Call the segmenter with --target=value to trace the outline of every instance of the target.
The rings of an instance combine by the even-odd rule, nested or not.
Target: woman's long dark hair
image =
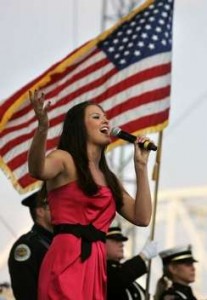
[[[103,109],[98,105],[90,101],[85,102],[81,103],[74,106],[68,111],[65,117],[62,133],[59,140],[58,149],[60,149],[69,152],[72,156],[77,169],[78,177],[77,181],[79,186],[87,195],[91,196],[95,195],[98,191],[99,187],[95,182],[91,174],[89,167],[89,163],[87,155],[87,149],[86,145],[87,137],[87,133],[85,125],[85,109],[90,105],[96,105]],[[117,211],[118,209],[119,211],[123,203],[121,188],[117,179],[113,172],[108,167],[105,156],[105,148],[103,148],[100,161],[99,166],[105,177],[108,186],[111,190],[116,202]]]

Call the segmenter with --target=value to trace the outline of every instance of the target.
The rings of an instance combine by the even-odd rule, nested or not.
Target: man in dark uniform
[[[163,275],[158,282],[155,297],[156,300],[179,300],[183,299],[192,300],[197,300],[189,284],[195,281],[195,268],[194,263],[197,262],[194,258],[192,254],[191,245],[181,247],[173,248],[160,252],[160,256],[162,260],[163,266]],[[168,285],[163,284],[168,280]]]
[[[51,244],[53,235],[50,214],[50,212],[46,198],[45,185],[41,189],[28,197],[22,201],[23,205],[28,207],[34,224],[30,231],[18,238],[12,247],[9,256],[8,264],[13,292],[16,300],[37,300],[37,291],[38,277],[40,266],[46,252]]]
[[[147,242],[147,243],[139,254],[128,260],[122,263],[121,262],[124,256],[123,249],[123,243],[129,239],[123,235],[120,227],[110,227],[106,237],[107,261],[107,300],[121,300],[134,299],[138,300],[141,299],[145,299],[145,291],[135,280],[140,277],[147,272],[146,260],[149,260],[157,255],[157,251],[156,242],[152,241]]]

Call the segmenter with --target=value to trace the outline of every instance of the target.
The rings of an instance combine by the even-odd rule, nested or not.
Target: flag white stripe
[[[130,110],[127,111],[127,123],[136,119],[137,120],[142,117],[148,116],[148,115],[162,112],[169,108],[170,104],[170,97],[168,97],[160,101],[158,101],[141,106],[138,108],[134,108]],[[126,112],[124,112],[118,116],[111,119],[110,124],[112,127],[115,126],[121,126],[125,124],[126,122]],[[27,161],[26,163],[22,165],[18,168],[13,171],[18,178],[20,178],[27,174],[28,172],[27,165]],[[58,125],[59,126],[55,126],[55,128],[53,134],[51,134],[51,137],[54,137],[58,135],[54,132],[57,130],[59,130],[60,126]],[[25,145],[24,145],[20,148],[25,150]],[[19,153],[19,150],[15,150],[18,151]]]
[[[170,85],[171,81],[171,74],[166,74],[166,75],[158,77],[148,80],[124,90],[103,101],[101,104],[106,111],[115,106],[124,102],[132,97],[139,96],[144,93],[152,91],[158,88],[166,87],[166,86]],[[2,147],[6,143],[18,137],[33,131],[37,127],[37,123],[36,121],[32,123],[27,128],[26,126],[20,130],[13,132],[2,138]],[[83,100],[79,96],[72,101],[48,113],[50,121],[51,120],[59,115],[64,114],[73,106]],[[93,93],[91,90],[91,98],[95,98]],[[102,88],[102,92],[103,90],[105,88]]]
[[[108,110],[115,106],[123,103],[127,100],[133,97],[138,97],[147,92],[153,91],[170,85],[171,81],[171,74],[167,74],[167,75],[162,76],[154,78],[155,79],[150,79],[134,86],[128,88],[121,92],[116,94],[102,102],[101,104],[105,110]]]
[[[99,51],[91,57],[86,58],[84,62],[81,62],[81,64],[77,66],[74,70],[72,70],[62,78],[53,84],[53,83],[48,86],[48,87],[44,89],[45,93],[51,92],[54,89],[58,86],[62,85],[63,84],[74,76],[83,71],[92,65],[93,65],[106,58],[105,54],[104,53]]]
[[[106,56],[101,52],[97,52],[96,54],[91,57],[86,58],[86,60],[79,65],[77,69],[76,67],[74,70],[67,74],[61,79],[60,79],[54,83],[50,83],[44,90],[45,93],[49,93],[50,92],[57,87],[63,84],[73,76],[82,71],[94,63],[96,63],[106,58]],[[22,104],[20,109],[18,110],[21,110],[29,105],[29,97],[27,100],[26,98],[23,104]],[[88,57],[90,53],[87,53],[87,55]],[[13,121],[12,119],[9,123]],[[81,60],[80,58],[79,60]],[[11,124],[7,124],[9,125]]]
[[[74,83],[63,89],[62,89],[58,95],[50,98],[51,105],[57,102],[57,98],[59,102],[59,98],[60,99],[77,90],[81,87],[83,87],[86,83],[86,77],[84,77],[80,79],[75,81]],[[87,76],[87,83],[94,81],[94,76],[96,80],[97,79],[101,78],[104,74],[108,72],[113,68],[113,64],[107,64],[106,66],[102,67],[96,71],[93,72],[93,76]],[[21,124],[25,122],[25,115],[10,121],[8,124],[7,128],[9,128],[16,125],[17,124]],[[44,89],[44,94],[48,93],[48,88],[51,91],[55,89],[60,85],[60,81],[59,81]],[[33,110],[30,110],[27,114],[27,116],[26,120],[29,121],[34,115],[34,114]],[[29,104],[29,98],[25,100],[26,105],[23,105],[20,110],[23,108],[27,107]],[[103,59],[103,55],[99,52],[99,58]],[[73,73],[73,72],[69,74],[71,78]],[[80,71],[78,70],[80,69],[76,70],[75,69],[75,73]],[[90,60],[90,64],[93,64],[92,60],[91,62]],[[82,65],[80,67],[82,70]],[[88,77],[90,78],[88,81]]]
[[[132,109],[126,111],[111,119],[111,125],[112,127],[116,126],[120,126],[135,120],[139,121],[138,120],[141,118],[149,116],[147,115],[152,115],[158,113],[160,113],[164,111],[170,107],[170,96],[159,101],[157,101],[139,106]],[[126,120],[126,113],[127,115],[127,123]]]
[[[134,108],[130,110],[127,110],[127,123],[136,119],[137,120],[140,118],[145,117],[148,115],[155,113],[159,113],[165,111],[170,105],[170,98],[168,97],[162,100],[153,102],[152,103],[144,104],[141,106]],[[4,156],[4,161],[8,162],[15,157],[15,154],[23,152],[25,152],[25,149],[28,149],[31,142],[31,139],[25,142],[18,145],[14,147]],[[110,124],[113,128],[113,126],[118,126],[122,125],[126,123],[126,111],[118,116],[113,118],[110,120]],[[49,135],[48,138],[53,138],[57,136],[57,132],[60,132],[60,124],[58,124],[51,130]],[[13,171],[16,173],[21,173],[21,166],[15,170]]]
[[[106,81],[103,86],[93,89],[93,97],[97,97],[105,90],[106,86],[109,88],[116,84],[120,83],[122,81],[126,78],[126,74],[135,74],[135,67],[140,73],[146,69],[158,66],[162,64],[170,63],[171,59],[171,52],[170,52],[160,54],[144,59],[137,63],[131,65]],[[66,87],[59,93],[58,97],[50,98],[51,103],[60,99],[60,94],[63,98],[72,92],[70,91],[74,91],[86,85],[85,77],[78,80],[73,83],[73,84]],[[25,120],[25,116],[12,120],[8,123],[8,128],[17,124],[22,124]],[[82,101],[87,97],[91,98],[91,91],[88,92],[77,98]],[[94,75],[94,72],[86,77],[91,77],[91,81],[98,79]],[[28,113],[27,121],[28,120],[33,117],[33,111]],[[99,76],[102,77],[104,73],[100,71]],[[53,118],[53,115],[49,114],[49,118]],[[56,88],[58,84],[56,82],[54,88]],[[106,65],[104,69],[108,70]],[[100,56],[103,58],[103,55]],[[112,66],[112,64],[108,64]]]

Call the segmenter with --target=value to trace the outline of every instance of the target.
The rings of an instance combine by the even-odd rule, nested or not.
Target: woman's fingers
[[[151,140],[146,136],[138,136],[137,139],[138,144],[140,141],[141,143],[147,141],[151,142]]]
[[[39,103],[43,105],[41,106],[43,106],[45,99],[45,94],[43,93],[41,93],[39,98],[37,99],[39,99]]]
[[[34,110],[36,116],[39,122],[39,126],[43,126],[44,127],[48,126],[49,120],[48,122],[48,117],[47,113],[49,109],[50,105],[50,104],[49,100],[45,105],[45,94],[37,90],[33,91],[35,92],[29,91],[29,98]]]
[[[36,113],[41,112],[44,110],[45,95],[44,93],[40,93],[39,90],[35,90],[34,92],[30,91],[29,92],[29,97],[30,101],[33,106],[34,109]],[[48,107],[50,106],[48,105],[47,105]]]

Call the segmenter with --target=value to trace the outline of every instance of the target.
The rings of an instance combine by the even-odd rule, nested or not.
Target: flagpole
[[[157,204],[158,196],[159,179],[160,171],[161,153],[162,149],[162,145],[163,131],[161,131],[160,133],[159,131],[158,143],[158,147],[156,156],[155,163],[153,170],[152,178],[155,182],[154,198],[153,205],[152,224],[150,235],[150,240],[153,240],[154,238],[155,229],[156,217]],[[150,299],[149,290],[150,279],[151,271],[151,260],[149,260],[148,267],[147,277],[146,282],[146,289],[145,298],[146,300]]]

